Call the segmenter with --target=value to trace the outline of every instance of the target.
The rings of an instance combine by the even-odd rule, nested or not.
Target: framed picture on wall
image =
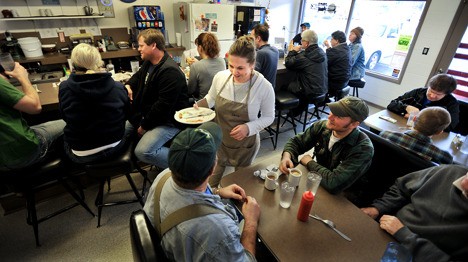
[[[114,18],[115,16],[113,5],[113,0],[99,0],[97,1],[99,14],[103,14],[105,18],[106,17],[109,17]]]

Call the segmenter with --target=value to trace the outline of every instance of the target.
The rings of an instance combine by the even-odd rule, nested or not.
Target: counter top
[[[17,60],[20,63],[24,63],[39,62],[43,65],[60,64],[67,63],[67,60],[70,56],[70,54],[56,53],[47,53],[40,57],[34,58],[28,58]],[[114,51],[109,51],[100,53],[103,60],[104,59],[109,59],[125,57],[140,56],[140,55],[137,49],[121,49]],[[172,48],[166,48],[166,51],[171,52],[181,52],[185,50],[185,47],[174,47]],[[175,44],[172,45],[175,46]]]

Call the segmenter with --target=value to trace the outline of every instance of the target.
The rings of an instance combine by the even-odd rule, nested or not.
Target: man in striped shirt
[[[449,113],[446,109],[437,106],[426,108],[420,111],[414,123],[414,128],[403,133],[401,133],[386,131],[381,132],[380,135],[385,138],[412,152],[413,152],[428,160],[441,164],[450,164],[453,162],[453,158],[450,153],[440,149],[432,144],[432,136],[442,133],[445,128],[451,124],[451,118]]]

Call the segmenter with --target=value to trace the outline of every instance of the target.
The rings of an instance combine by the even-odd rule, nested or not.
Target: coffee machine
[[[0,48],[2,52],[6,52],[10,53],[15,60],[19,59],[24,58],[24,54],[17,40],[18,39],[13,38],[11,34],[7,31],[5,31],[4,36],[5,34],[5,39],[0,40]]]

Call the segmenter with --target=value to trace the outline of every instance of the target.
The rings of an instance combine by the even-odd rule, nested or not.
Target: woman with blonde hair
[[[222,143],[217,154],[218,160],[214,173],[210,178],[210,185],[217,186],[222,177],[226,166],[232,166],[236,168],[248,166],[253,162],[260,146],[259,132],[272,123],[275,116],[275,95],[271,83],[261,74],[254,70],[255,66],[256,51],[253,36],[241,36],[230,48],[228,60],[228,69],[216,74],[208,94],[194,106],[211,107],[216,107],[216,115],[215,120],[221,128],[223,133]]]
[[[190,68],[190,74],[188,82],[188,91],[189,95],[192,95],[197,98],[203,98],[208,92],[211,86],[213,78],[215,74],[226,69],[226,64],[224,59],[219,57],[220,48],[217,37],[211,33],[201,33],[195,40],[198,52],[202,59],[199,61],[192,64]]]
[[[72,50],[71,60],[75,69],[66,81],[61,83],[59,89],[59,109],[66,124],[64,131],[64,142],[65,152],[74,163],[89,163],[110,158],[123,151],[132,128],[126,129],[126,120],[130,104],[127,92],[122,84],[113,80],[111,74],[101,69],[103,62],[97,49],[87,44],[79,44]]]

